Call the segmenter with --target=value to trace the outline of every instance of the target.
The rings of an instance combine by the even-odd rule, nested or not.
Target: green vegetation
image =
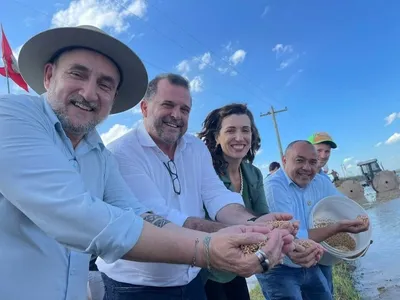
[[[343,262],[338,264],[334,266],[333,271],[333,278],[335,290],[335,300],[361,300],[361,297],[358,292],[355,288],[354,283],[352,276],[352,272],[354,268],[353,266]]]
[[[334,266],[333,273],[333,278],[335,290],[335,300],[361,300],[360,296],[355,288],[351,273],[352,273],[353,267],[346,263],[341,263]],[[255,285],[257,286],[250,292],[251,300],[262,300],[266,299],[263,296],[259,285]]]

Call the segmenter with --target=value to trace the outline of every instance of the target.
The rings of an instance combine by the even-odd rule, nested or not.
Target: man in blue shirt
[[[268,227],[248,226],[230,227],[219,232],[208,234],[180,227],[159,216],[153,214],[137,201],[120,175],[116,161],[105,147],[95,127],[111,113],[118,113],[131,108],[141,100],[147,88],[147,73],[141,61],[129,47],[95,27],[89,26],[50,29],[31,38],[22,48],[19,57],[19,67],[24,80],[41,96],[19,95],[0,95],[0,299],[85,300],[90,256],[97,255],[109,264],[119,259],[187,264],[202,267],[211,267],[249,276],[263,270],[262,264],[267,262],[256,255],[244,255],[239,245],[258,243],[266,240],[265,234],[269,235],[269,243],[262,248],[266,254],[272,251],[280,258],[282,241],[289,234],[283,230],[269,232]]]
[[[286,257],[283,264],[274,268],[268,273],[256,275],[261,285],[263,293],[267,299],[278,300],[288,299],[299,300],[304,299],[327,300],[332,299],[332,293],[328,283],[318,264],[321,254],[320,249],[316,244],[340,232],[358,233],[367,230],[369,225],[357,220],[343,220],[333,225],[323,228],[309,229],[309,215],[313,206],[324,197],[339,194],[330,181],[318,173],[318,157],[315,149],[309,141],[294,141],[286,148],[284,159],[284,167],[268,178],[265,183],[265,190],[270,212],[281,211],[292,214],[294,218],[300,221],[300,228],[297,235],[298,240],[305,239],[311,242],[311,247],[305,249],[298,248]]]

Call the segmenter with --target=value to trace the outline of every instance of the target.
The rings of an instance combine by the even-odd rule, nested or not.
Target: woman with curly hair
[[[246,105],[233,103],[214,110],[208,115],[203,123],[203,128],[198,135],[205,143],[211,154],[215,170],[227,188],[241,194],[246,208],[256,216],[262,215],[268,213],[268,208],[264,192],[262,173],[253,163],[256,154],[260,147],[261,140],[254,121],[254,117]],[[211,273],[205,287],[208,300],[221,299],[231,300],[236,299],[245,300],[250,298],[245,278],[233,276],[233,280],[224,276],[220,278]]]

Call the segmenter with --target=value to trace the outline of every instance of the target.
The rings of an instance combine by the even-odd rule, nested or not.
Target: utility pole
[[[261,113],[260,116],[262,117],[266,116],[271,115],[273,120],[274,126],[276,133],[278,145],[280,153],[281,159],[283,162],[283,156],[284,156],[282,147],[280,137],[278,126],[276,119],[276,114],[279,113],[284,112],[288,110],[286,106],[284,109],[276,111],[277,110],[274,110],[273,106],[271,106],[271,110],[266,113]]]

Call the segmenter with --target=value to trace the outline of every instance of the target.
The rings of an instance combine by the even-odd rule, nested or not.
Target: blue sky
[[[260,113],[267,112],[272,104],[278,110],[288,106],[288,111],[277,115],[283,147],[295,139],[304,139],[316,131],[328,131],[340,147],[332,153],[329,167],[338,170],[343,162],[349,174],[357,174],[356,161],[377,158],[389,169],[400,168],[400,90],[398,82],[400,78],[400,22],[397,15],[400,5],[398,1],[324,1],[220,0],[216,1],[174,0],[100,0],[60,1],[40,0],[33,2],[26,0],[9,0],[0,12],[0,20],[16,56],[22,44],[32,35],[51,27],[85,24],[97,25],[126,43],[143,59],[151,78],[159,73],[168,71],[183,74],[191,81],[194,100],[189,127],[189,132],[198,132],[207,113],[214,108],[233,102],[246,102],[253,111],[262,139],[262,151],[256,156],[256,163],[264,172],[271,161],[280,159],[271,117],[259,117]],[[141,117],[140,111],[135,109],[109,118],[98,127],[105,140],[110,140],[129,130]],[[0,93],[7,93],[6,82],[3,76],[0,80]],[[16,86],[12,85],[12,92],[22,92]]]

